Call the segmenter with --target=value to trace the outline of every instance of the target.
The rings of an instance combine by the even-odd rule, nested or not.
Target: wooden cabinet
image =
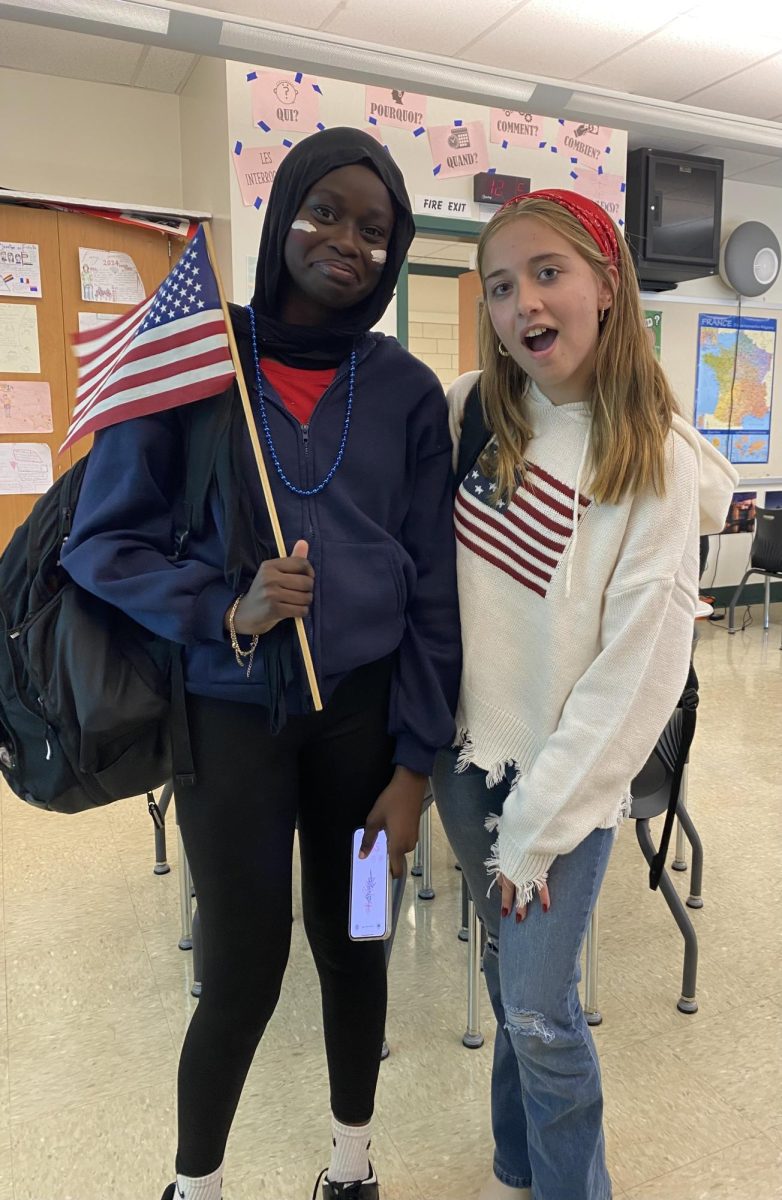
[[[0,432],[0,442],[47,443],[51,448],[55,479],[90,448],[90,436],[60,455],[59,448],[65,438],[76,393],[77,381],[76,361],[70,349],[70,335],[79,331],[79,312],[123,313],[132,305],[89,302],[81,298],[79,247],[121,252],[132,257],[141,278],[145,295],[151,293],[169,272],[184,243],[157,231],[73,212],[0,203],[0,241],[37,244],[41,270],[41,299],[24,299],[0,295],[0,303],[34,306],[37,314],[40,367],[39,374],[0,374],[0,381],[48,382],[51,393],[53,429],[51,433]],[[0,495],[0,552],[7,544],[14,530],[30,512],[38,496],[32,495]]]

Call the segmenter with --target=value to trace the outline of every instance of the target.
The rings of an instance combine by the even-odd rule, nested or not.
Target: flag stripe
[[[171,390],[183,391],[203,378],[210,381],[211,391],[203,394],[216,394],[226,386],[234,374],[232,365],[226,371],[226,362],[222,361],[207,369],[201,368],[196,371],[183,371],[151,385],[143,385],[124,391],[122,408],[142,402],[148,397],[161,397]],[[100,400],[89,410],[82,414],[72,427],[82,429],[85,423],[110,412],[118,407],[115,398],[109,398],[104,401]],[[138,414],[134,411],[119,419],[125,419]],[[158,403],[157,408],[163,408],[167,406]]]
[[[466,518],[462,512],[456,512],[456,527],[482,544],[488,545],[508,558],[519,568],[542,580],[546,583],[550,582],[552,572],[547,572],[539,567],[524,561],[523,557],[516,551],[505,545],[499,539]]]
[[[214,321],[215,332],[210,336],[201,336],[198,332],[193,337],[187,331],[180,342],[178,334],[170,335],[163,345],[167,345],[166,350],[154,354],[136,355],[132,361],[124,360],[122,365],[113,372],[111,380],[85,394],[74,409],[74,416],[80,414],[92,401],[97,395],[101,397],[119,392],[129,383],[140,380],[147,370],[152,371],[180,362],[183,357],[182,348],[196,342],[194,350],[200,353],[221,350],[226,361],[230,359],[224,327],[222,321]]]
[[[546,591],[534,582],[523,577],[509,566],[479,546],[473,544],[458,528],[455,535],[459,541],[479,557],[496,567],[519,583],[536,593],[545,599]]]
[[[183,334],[192,328],[197,332],[205,326],[207,333],[211,327],[225,331],[221,315],[211,311],[197,314],[196,318],[186,318],[184,325],[178,321],[174,324],[149,329],[134,336],[132,345],[126,350],[123,345],[113,357],[101,368],[101,380],[121,363],[143,357],[144,353],[150,354],[160,350],[160,343],[172,337],[181,336],[181,346],[188,343]],[[88,368],[80,378],[77,395],[87,394],[100,382]]]
[[[565,540],[569,537],[571,532],[570,528],[559,523],[540,509],[531,504],[527,499],[523,499],[517,492],[512,499],[512,503],[534,520]]]
[[[124,414],[121,418],[116,415],[113,409],[97,414],[89,414],[85,422],[77,428],[72,427],[66,440],[60,449],[61,452],[80,438],[110,426],[120,421],[165,411],[188,404],[215,394],[228,385],[234,375],[233,369],[223,380],[206,378],[196,387],[192,385],[171,391],[166,391],[163,395],[153,394],[146,395],[143,401],[133,405],[133,411]]]
[[[87,331],[83,334],[74,336],[83,339],[74,343],[73,350],[83,370],[88,369],[109,357],[116,346],[126,344],[128,335],[133,333],[142,323],[153,303],[153,298],[149,298],[146,302],[131,314],[127,314],[127,318],[123,317],[117,322],[100,329]]]
[[[100,391],[99,395],[94,397],[93,403],[85,403],[75,416],[79,419],[93,410],[96,404],[104,406],[110,399],[114,404],[119,399],[130,399],[140,397],[139,389],[161,384],[177,377],[182,372],[183,361],[181,355],[171,354],[163,357],[157,367],[147,363],[141,364],[141,368],[128,376],[114,380]],[[231,370],[231,361],[224,335],[219,335],[219,345],[204,348],[200,354],[187,356],[186,364],[191,371],[201,367],[224,366]]]
[[[514,527],[508,528],[510,514],[503,512],[498,514],[488,510],[488,506],[482,504],[460,490],[457,494],[456,501],[457,516],[461,511],[463,517],[482,522],[490,526],[496,533],[510,541],[515,548],[535,558],[553,570],[557,564],[557,560],[545,554],[529,537],[520,536]],[[560,552],[565,547],[560,547]]]
[[[527,468],[528,472],[543,479],[550,487],[562,493],[570,500],[571,504],[574,497],[574,489],[569,487],[561,481],[557,479],[536,464],[528,463]],[[580,506],[588,507],[590,502],[589,499],[579,494],[579,500]]]

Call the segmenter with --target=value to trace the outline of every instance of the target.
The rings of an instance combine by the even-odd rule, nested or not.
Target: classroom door
[[[460,275],[458,280],[459,290],[458,304],[459,308],[459,374],[472,370],[478,369],[480,365],[479,342],[478,336],[480,313],[483,302],[482,288],[477,271],[470,271]]]

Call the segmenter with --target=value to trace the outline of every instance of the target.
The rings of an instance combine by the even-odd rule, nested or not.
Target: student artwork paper
[[[381,125],[403,128],[413,131],[426,124],[428,96],[397,89],[389,89],[367,86],[365,90],[365,117],[371,128]]]
[[[0,241],[0,299],[7,296],[40,299],[42,294],[39,254],[39,248],[37,244]]]
[[[0,434],[15,434],[44,433],[53,431],[52,407],[50,387],[47,382],[28,382],[0,380]]]
[[[134,305],[141,302],[145,297],[142,281],[133,259],[129,255],[122,252],[79,247],[79,264],[82,300],[91,302]]]
[[[317,130],[320,119],[320,94],[316,77],[283,70],[257,70],[250,81],[253,123],[266,133],[271,129],[284,129],[311,133]]]
[[[109,324],[117,320],[117,314],[113,312],[107,313],[84,312],[80,311],[78,314],[78,332],[83,333],[103,325]]]
[[[280,164],[288,153],[288,148],[283,146],[255,147],[247,147],[236,141],[232,157],[241,194],[244,205],[258,208],[269,199],[272,184]]]
[[[40,358],[36,307],[31,304],[0,303],[0,374],[40,374]]]
[[[459,124],[429,127],[428,135],[433,164],[433,174],[438,178],[450,178],[460,176],[469,176],[488,170],[488,150],[484,128],[481,120]]]
[[[0,494],[5,495],[18,494],[42,494],[47,491],[53,482],[52,458],[50,446],[42,443],[0,443]]]

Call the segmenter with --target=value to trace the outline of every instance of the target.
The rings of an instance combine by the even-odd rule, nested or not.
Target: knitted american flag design
[[[501,499],[495,506],[491,497],[497,485],[485,477],[477,467],[467,474],[457,493],[455,508],[456,537],[463,546],[544,599],[553,574],[564,554],[573,531],[574,490],[538,466],[530,463],[525,476],[509,503]],[[578,518],[580,522],[591,502],[579,494]]]

